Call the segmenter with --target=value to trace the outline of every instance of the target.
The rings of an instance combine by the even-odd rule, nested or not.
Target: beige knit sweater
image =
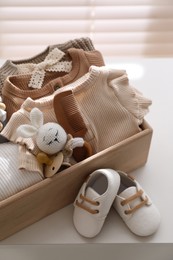
[[[106,67],[100,67],[91,66],[90,71],[75,82],[63,88],[59,89],[52,95],[35,101],[30,98],[27,98],[20,110],[13,114],[7,125],[2,131],[2,135],[11,141],[16,142],[27,147],[28,151],[34,154],[37,154],[38,150],[34,139],[29,138],[25,139],[17,136],[15,129],[22,124],[30,124],[29,113],[33,107],[38,107],[44,114],[44,123],[52,121],[53,122],[58,122],[69,132],[69,128],[66,128],[65,119],[69,120],[72,130],[75,122],[75,120],[70,120],[70,115],[72,115],[74,110],[74,101],[79,109],[76,113],[80,115],[83,120],[81,127],[83,127],[83,122],[86,129],[84,139],[91,144],[94,152],[98,152],[127,138],[141,131],[140,126],[148,110],[149,105],[151,105],[151,101],[143,96],[140,92],[130,86],[126,72],[121,70],[109,69]],[[39,171],[39,167],[38,162],[24,153],[20,161],[21,167],[31,171]],[[60,100],[62,105],[62,117],[57,109]],[[67,94],[62,99],[61,93]],[[71,91],[69,96],[69,90]]]
[[[75,136],[79,136],[82,132],[81,136],[91,144],[94,152],[99,152],[141,131],[140,124],[142,124],[144,117],[148,111],[148,108],[151,104],[151,100],[145,97],[138,91],[129,84],[128,76],[125,71],[121,70],[108,69],[107,67],[101,67],[91,66],[89,73],[81,78],[77,81],[62,89],[54,96],[54,108],[57,120],[65,129],[68,132]]]
[[[2,90],[3,102],[6,104],[7,118],[9,120],[12,114],[19,109],[22,104],[27,97],[34,99],[34,100],[51,94],[57,89],[74,81],[88,72],[90,66],[93,65],[99,66],[103,66],[104,64],[103,58],[100,52],[96,50],[92,51],[85,51],[82,49],[77,49],[73,48],[68,50],[68,53],[72,61],[72,68],[69,73],[59,72],[46,72],[43,85],[41,89],[32,89],[27,87],[31,77],[31,74],[10,76],[6,79],[4,86]]]

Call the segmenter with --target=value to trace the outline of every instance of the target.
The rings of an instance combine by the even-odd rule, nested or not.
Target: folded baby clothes
[[[100,68],[99,67],[91,66],[89,73],[70,85],[63,88],[54,96],[54,107],[57,119],[57,120],[63,127],[66,131],[74,136],[80,136],[90,143],[94,152],[98,152],[120,142],[129,137],[141,131],[140,125],[142,122],[144,117],[148,111],[148,108],[151,104],[151,100],[145,97],[138,91],[129,85],[129,81],[125,71],[110,69],[105,66]]]
[[[36,155],[39,151],[34,138],[25,138],[19,137],[14,129],[16,129],[23,124],[30,124],[30,111],[35,107],[39,108],[44,113],[44,123],[51,122],[58,122],[65,129],[67,133],[71,133],[75,137],[83,137],[86,141],[90,143],[95,153],[111,146],[141,131],[140,125],[148,110],[149,105],[151,105],[151,101],[143,96],[140,92],[130,86],[126,72],[122,70],[110,69],[105,66],[101,67],[91,66],[89,72],[74,82],[62,88],[56,90],[52,95],[35,100],[28,98],[26,99],[19,110],[12,115],[9,121],[1,133],[4,137],[13,142],[18,143],[24,146],[32,153]],[[27,164],[27,156],[24,151],[23,161],[22,164],[25,169]]]
[[[71,48],[82,49],[86,51],[91,51],[95,49],[93,44],[90,38],[86,37],[80,37],[82,38],[73,39],[63,43],[49,46],[42,52],[37,55],[27,59],[19,60],[15,61],[9,60],[6,61],[0,69],[0,94],[1,96],[1,91],[4,84],[5,79],[9,76],[12,75],[18,75],[33,72],[36,68],[35,64],[36,65],[38,65],[43,62],[50,53],[54,48],[57,48],[66,54],[62,57],[61,61],[70,61],[70,58],[67,52],[67,50]]]
[[[43,180],[43,178],[40,173],[40,169],[39,169],[37,164],[35,169],[34,166],[31,171],[27,171],[23,169],[18,170],[19,166],[19,163],[18,158],[20,157],[20,153],[17,157],[19,151],[18,149],[18,145],[10,142],[8,143],[0,144],[0,169],[1,167],[0,176],[0,201],[1,201],[27,188]],[[33,157],[32,162],[35,161]]]
[[[99,66],[103,66],[104,64],[103,58],[100,52],[96,50],[92,51],[86,51],[79,49],[72,48],[68,50],[68,53],[71,58],[72,62],[72,67],[69,73],[60,72],[50,73],[45,74],[44,83],[41,89],[28,88],[29,81],[30,83],[31,74],[10,76],[5,80],[4,86],[2,90],[3,102],[6,104],[7,118],[9,120],[12,114],[19,109],[22,104],[27,97],[34,99],[38,99],[42,97],[47,96],[54,92],[57,89],[76,80],[88,72],[90,66],[93,65]]]
[[[22,138],[17,135],[16,130],[20,125],[25,124],[30,124],[30,112],[32,108],[37,107],[43,112],[44,116],[44,123],[51,122],[57,122],[56,116],[54,112],[53,104],[53,100],[55,93],[61,89],[57,89],[53,94],[34,100],[29,97],[24,101],[20,109],[13,113],[10,119],[7,124],[2,131],[1,134],[0,140],[3,138],[7,140],[11,141],[15,143],[21,144],[21,146],[26,147],[28,151],[26,154],[26,150],[23,150],[23,155],[21,151],[20,163],[19,168],[22,166],[24,169],[28,169],[28,160],[30,163],[30,153],[36,155],[39,151],[34,138]],[[79,64],[74,62],[74,66],[70,74],[56,80],[55,85],[57,81],[60,86],[66,85],[69,81],[70,82],[76,79],[82,75],[88,72],[90,62],[99,62],[99,52],[95,51],[93,56],[91,51],[90,54],[81,50],[77,51],[76,52],[73,48],[70,52],[72,56],[75,55],[75,57],[79,62]],[[33,162],[33,164],[35,168],[37,163]],[[100,56],[100,64],[102,63],[102,59]],[[50,83],[50,87],[51,85],[53,88],[53,84]],[[82,54],[78,56],[78,52]],[[24,95],[24,90],[23,93]]]

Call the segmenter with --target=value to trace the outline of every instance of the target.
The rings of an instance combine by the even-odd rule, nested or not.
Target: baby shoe
[[[120,178],[119,174],[115,171],[111,169],[98,169],[89,175],[89,176],[80,189],[80,190],[74,203],[74,210],[73,219],[74,225],[78,232],[82,235],[89,238],[96,236],[100,232],[105,220],[107,215],[114,200],[120,185]]]
[[[158,210],[149,197],[142,188],[136,180],[129,176],[125,173],[118,171],[120,175],[120,187],[114,202],[113,206],[116,210],[122,219],[131,231],[137,235],[142,236],[147,236],[153,234],[157,229],[159,225],[160,221],[160,214]]]

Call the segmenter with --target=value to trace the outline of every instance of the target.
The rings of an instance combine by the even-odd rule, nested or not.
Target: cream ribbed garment
[[[19,152],[18,145],[10,142],[8,143],[0,144],[0,197],[0,201],[1,201],[37,183],[43,180],[43,177],[36,170],[34,171],[27,171],[22,169],[20,170],[18,169],[19,165],[18,159],[19,157]]]
[[[129,81],[126,72],[122,70],[109,69],[106,67],[101,67],[91,66],[89,73],[75,82],[65,88],[61,89],[59,93],[56,94],[54,100],[54,107],[58,122],[64,127],[68,133],[69,127],[66,127],[65,118],[71,125],[70,129],[82,128],[83,127],[87,129],[87,131],[84,137],[93,147],[94,152],[98,152],[118,143],[131,136],[141,131],[140,125],[142,122],[144,117],[148,111],[148,107],[151,105],[151,101],[134,88],[129,85]],[[74,114],[74,107],[77,107],[81,118],[83,119],[85,126],[80,125],[79,121],[75,121]],[[60,92],[64,93],[62,98]],[[67,92],[71,89],[71,93]],[[62,109],[60,114],[60,108]]]
[[[57,121],[53,106],[53,101],[55,106],[55,112],[56,110],[56,105],[58,94],[72,89],[73,96],[77,103],[87,128],[87,132],[84,138],[92,145],[94,152],[98,152],[131,136],[141,131],[140,126],[151,102],[150,100],[146,98],[132,87],[129,84],[126,72],[121,70],[110,69],[105,66],[100,68],[92,65],[89,72],[75,82],[65,87],[58,90],[50,96],[35,101],[29,98],[24,102],[21,109],[13,114],[7,125],[6,125],[1,134],[11,141],[20,143],[21,145],[25,145],[32,153],[37,154],[38,150],[33,139],[29,138],[26,139],[17,137],[15,129],[22,124],[30,124],[29,111],[34,107],[38,107],[44,114],[44,123],[49,122],[57,122]],[[25,168],[27,158],[24,154],[21,164]],[[33,160],[31,168],[38,167]],[[71,107],[69,103],[68,108],[70,112]]]
[[[73,39],[63,43],[49,46],[42,52],[37,55],[27,59],[13,61],[11,60],[7,60],[0,69],[0,94],[1,96],[1,91],[4,84],[5,79],[9,76],[12,75],[18,75],[22,73],[21,67],[25,68],[26,67],[30,64],[38,64],[42,62],[51,51],[55,48],[57,48],[64,52],[65,54],[62,59],[63,60],[70,60],[70,56],[68,54],[67,50],[71,48],[82,49],[86,51],[91,51],[95,49],[93,44],[90,38],[86,37],[80,37],[82,38]]]

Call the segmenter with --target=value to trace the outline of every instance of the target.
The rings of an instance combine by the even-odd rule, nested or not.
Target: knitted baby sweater
[[[68,50],[68,53],[71,58],[72,62],[72,69],[68,74],[60,72],[48,73],[45,76],[44,83],[42,89],[34,89],[28,88],[28,83],[30,79],[30,74],[14,76],[9,76],[5,82],[4,86],[2,90],[2,94],[4,103],[6,104],[7,118],[9,120],[12,114],[19,109],[22,104],[27,97],[31,97],[33,99],[37,99],[42,97],[47,96],[54,92],[56,89],[61,87],[74,81],[88,72],[90,66],[93,65],[99,66],[103,66],[104,64],[103,58],[100,52],[96,50],[92,51],[86,51],[79,49],[72,48]]]
[[[148,112],[148,108],[151,104],[151,100],[145,97],[138,91],[130,85],[126,72],[121,70],[108,69],[107,67],[100,67],[91,66],[89,73],[81,78],[77,81],[62,89],[54,96],[54,108],[57,120],[64,128],[66,131],[74,136],[78,136],[80,135],[91,144],[94,152],[98,152],[118,143],[131,136],[141,131],[140,125],[142,124],[144,116]]]
[[[81,37],[83,38],[79,38],[67,41],[67,42],[59,44],[49,46],[43,51],[37,55],[27,59],[19,60],[15,61],[9,60],[6,61],[0,69],[0,96],[1,94],[2,88],[4,84],[5,79],[9,76],[12,75],[17,75],[22,74],[26,67],[28,67],[28,64],[32,65],[33,64],[38,64],[42,62],[46,57],[54,48],[57,48],[66,54],[62,57],[62,60],[66,60],[69,61],[70,57],[67,52],[68,49],[73,48],[82,49],[86,51],[91,51],[95,49],[93,44],[90,38],[86,37],[87,38]],[[30,74],[34,68],[34,66],[30,66]]]
[[[22,124],[30,124],[29,113],[33,107],[38,107],[44,114],[44,123],[52,121],[53,122],[59,122],[65,129],[68,134],[69,130],[66,124],[65,120],[70,117],[74,108],[74,100],[79,108],[78,112],[83,120],[86,128],[84,139],[91,144],[94,152],[98,152],[127,138],[141,131],[140,126],[151,102],[150,100],[146,98],[139,92],[130,86],[126,72],[121,70],[109,69],[106,67],[100,67],[91,66],[90,71],[75,82],[63,88],[59,89],[50,96],[35,101],[30,98],[27,98],[20,110],[13,114],[7,125],[6,125],[1,134],[11,141],[19,143],[27,147],[28,151],[31,151],[33,154],[37,154],[38,150],[34,139],[29,138],[25,139],[17,136],[15,129]],[[29,170],[36,168],[38,169],[37,161],[30,158]],[[22,167],[28,169],[26,165],[26,161],[29,161],[25,153],[21,160]],[[65,110],[61,116],[59,112],[59,103],[64,104],[61,111]],[[76,120],[70,120],[70,122],[72,129]],[[60,94],[65,93],[63,97]],[[69,96],[69,90],[71,91]],[[63,100],[64,96],[66,100]]]

